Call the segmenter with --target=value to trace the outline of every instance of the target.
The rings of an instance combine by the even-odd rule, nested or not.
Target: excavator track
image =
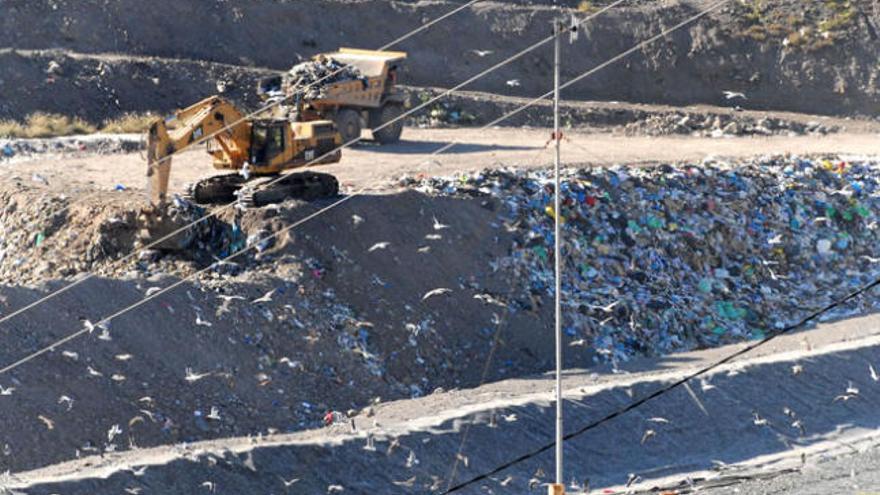
[[[199,180],[186,186],[183,196],[188,200],[197,204],[203,205],[234,202],[238,197],[237,193],[246,183],[244,177],[237,173],[212,176]]]
[[[262,178],[257,181],[248,182],[240,195],[241,200],[244,205],[250,207],[259,207],[282,202],[292,199],[300,199],[308,201],[339,195],[339,187],[338,180],[333,175],[315,172],[299,172],[286,175],[279,181],[276,177]]]

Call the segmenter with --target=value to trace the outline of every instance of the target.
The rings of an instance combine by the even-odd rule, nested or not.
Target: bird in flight
[[[723,91],[723,93],[726,99],[729,100],[737,99],[737,98],[745,100],[747,98],[745,94],[741,92],[727,91]]]
[[[403,481],[393,481],[394,485],[402,487],[409,488],[413,487],[417,478],[415,476]]]
[[[373,252],[377,250],[382,250],[387,249],[387,248],[390,244],[390,242],[379,242],[371,246],[368,250],[368,252]]]
[[[205,373],[196,373],[190,368],[185,368],[185,380],[191,384],[211,375],[211,372]]]
[[[252,303],[267,303],[272,301],[272,297],[276,291],[276,289],[272,289],[263,295],[263,296],[252,301]]]
[[[445,224],[443,224],[438,220],[436,216],[433,216],[433,229],[436,230],[441,230],[450,228],[450,226]]]
[[[435,296],[445,295],[452,292],[452,290],[447,288],[436,288],[424,294],[422,298],[423,301]]]
[[[38,419],[43,422],[47,429],[48,430],[50,431],[54,429],[54,422],[49,418],[43,415],[38,415]]]

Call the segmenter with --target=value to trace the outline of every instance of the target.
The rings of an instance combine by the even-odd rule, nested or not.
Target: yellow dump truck
[[[265,100],[278,97],[287,98],[294,111],[294,118],[299,121],[328,120],[335,122],[344,142],[349,142],[361,136],[362,129],[370,129],[375,140],[384,144],[397,142],[400,138],[403,126],[402,119],[388,124],[403,114],[408,106],[406,95],[397,87],[398,79],[406,53],[393,51],[378,51],[347,48],[341,48],[335,52],[316,55],[310,61],[295,66],[285,74],[264,79],[259,83],[258,94]]]

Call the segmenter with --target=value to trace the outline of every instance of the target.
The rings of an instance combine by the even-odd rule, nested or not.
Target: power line
[[[414,108],[377,127],[376,130],[386,127],[430,105],[457,90],[520,58],[526,54],[553,40],[556,35],[551,35],[502,61],[486,69]],[[205,215],[183,226],[111,263],[110,267],[118,265],[182,233],[201,222],[235,206],[236,202],[234,201],[223,206],[214,209]],[[0,318],[1,324],[37,306],[62,294],[96,276],[94,271],[55,291]],[[306,163],[301,168],[317,163],[334,153],[363,139],[359,137],[345,143]],[[578,22],[577,26],[594,18],[627,0],[618,0]],[[276,178],[266,183],[266,187],[283,180],[289,175],[296,172],[295,170],[288,173],[282,173]],[[431,156],[444,152],[454,146],[458,142],[453,142],[432,153]],[[502,117],[487,125],[484,129],[506,118]],[[468,5],[480,0],[472,0]],[[362,194],[363,189],[354,195]],[[517,112],[527,107],[521,107]]]
[[[106,323],[160,296],[190,280],[212,269],[217,265],[235,258],[256,248],[254,244],[213,263],[207,267],[197,271],[161,290],[100,320],[95,326]],[[87,329],[81,329],[0,369],[0,376],[54,349],[87,333]],[[291,230],[296,227],[361,195],[373,185],[363,187],[351,195],[344,197],[288,226],[266,237],[266,239],[272,239]],[[478,133],[521,111],[533,102],[515,110],[477,129]],[[506,61],[514,59],[553,39],[555,34],[512,57]],[[621,3],[626,0],[618,0],[604,9],[581,21],[585,22],[612,7]],[[435,156],[449,149],[458,142],[454,142],[431,153],[430,156]],[[68,289],[76,284],[81,283],[91,277],[86,277],[48,296],[53,296]],[[0,324],[9,318],[26,310],[26,308],[0,320]],[[480,74],[485,75],[501,65],[497,65]],[[38,301],[29,306],[34,306],[42,301]],[[457,87],[461,87],[469,82],[467,81]],[[470,79],[482,77],[478,75]],[[377,180],[376,185],[382,182]]]
[[[233,206],[236,202],[232,202],[162,237],[111,263],[111,267],[121,264],[148,249],[154,247],[201,222]],[[1,324],[69,290],[94,277],[97,273],[91,272],[85,276],[31,303],[0,318]],[[246,116],[223,127],[217,131],[209,134],[175,151],[149,166],[152,166],[166,159],[195,145],[201,144],[227,130],[254,116],[280,104],[283,100],[269,104]],[[384,50],[401,42],[472,5],[481,0],[470,0],[470,1],[437,18],[382,46],[378,50]],[[302,92],[343,71],[349,65],[343,65],[342,67],[300,89]],[[75,205],[86,201],[90,195],[69,203],[47,217],[51,217],[68,210]],[[328,155],[324,154],[319,158],[307,163],[302,167],[311,165]],[[348,143],[330,152],[332,153],[352,143]],[[269,184],[274,183],[286,176],[283,175]],[[385,125],[391,124],[398,119],[394,119]]]
[[[270,103],[217,130],[191,142],[148,165],[151,170],[158,164],[170,159],[175,155],[194,146],[202,144],[245,121],[283,103],[286,99],[282,99]],[[421,32],[482,0],[471,0],[439,17],[434,19],[411,31],[378,48],[377,51],[383,51]],[[352,65],[344,64],[337,69],[297,90],[302,94],[308,89],[340,73]],[[71,208],[75,205],[86,201],[87,197],[82,197],[51,213],[46,217],[53,217]],[[147,246],[140,248],[139,252],[159,244],[193,225],[191,224]],[[6,322],[7,317],[0,319],[0,323]],[[315,160],[302,166],[304,167],[313,164]],[[202,217],[196,222],[205,220],[209,217]],[[17,313],[11,313],[8,318],[14,317]],[[122,263],[127,257],[116,261]]]
[[[767,336],[763,339],[732,353],[727,356],[659,389],[654,392],[619,409],[573,432],[567,434],[562,438],[566,441],[579,436],[640,406],[675,389],[693,379],[705,374],[714,369],[724,365],[745,354],[764,345],[782,335],[786,334],[807,324],[828,312],[880,285],[880,277],[872,282],[841,299],[837,300],[810,314],[795,323],[778,330]],[[553,448],[556,443],[550,443],[497,467],[490,471],[477,476],[446,491],[443,495],[455,492],[472,484],[483,480],[519,463],[534,457]]]

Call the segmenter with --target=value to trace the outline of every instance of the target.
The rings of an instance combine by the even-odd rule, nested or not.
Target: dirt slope
[[[509,246],[490,205],[455,199],[429,199],[413,192],[400,195],[359,198],[357,222],[349,209],[337,209],[263,250],[258,262],[241,260],[156,299],[113,321],[106,336],[100,329],[5,376],[0,385],[16,389],[0,401],[0,445],[10,454],[0,457],[0,469],[17,471],[71,459],[84,453],[195,440],[317,427],[326,411],[365,407],[374,398],[405,398],[431,393],[435,388],[467,387],[479,384],[498,310],[473,298],[487,292],[504,299],[512,274],[491,271],[489,264]],[[6,323],[0,361],[8,363],[82,327],[84,318],[94,321],[175,281],[162,273],[185,273],[194,269],[186,257],[177,264],[137,263],[120,271],[114,279],[94,279],[26,316]],[[511,326],[496,357],[504,366],[492,368],[489,379],[550,369],[551,342],[541,336],[546,311],[516,313],[504,323]],[[279,210],[266,210],[241,219],[248,243],[260,238],[260,226],[269,229],[295,221],[321,205],[292,206]],[[44,292],[8,286],[2,288],[4,314],[35,299]],[[435,216],[450,225],[439,240],[426,240]],[[57,237],[77,231],[92,240],[86,225],[70,218],[71,230],[58,230]],[[571,365],[588,362],[593,352],[585,349],[570,354]],[[439,287],[452,289],[451,294],[423,300],[423,294]],[[187,370],[208,376],[191,383],[186,380]],[[270,290],[274,290],[271,302],[250,303]],[[222,421],[204,419],[216,406]],[[94,211],[92,215],[114,224],[107,212]],[[367,249],[380,241],[390,243],[386,249]],[[114,424],[125,433],[107,438]],[[61,267],[66,261],[57,255],[51,259]],[[244,298],[224,302],[220,295]],[[205,247],[216,255],[221,248],[211,245]],[[59,399],[64,396],[74,399],[72,406]],[[431,254],[417,250],[427,244]],[[53,422],[50,430],[40,416]],[[74,241],[70,250],[81,252]],[[125,241],[117,231],[112,238]]]
[[[104,95],[105,109],[112,112],[117,96],[121,110],[148,108],[165,111],[171,101],[209,94],[220,75],[217,66],[202,66],[206,62],[285,69],[301,57],[347,45],[375,47],[453,9],[455,2],[318,1],[278,2],[271,1],[184,2],[160,1],[147,4],[133,0],[115,2],[54,0],[50,2],[7,1],[0,24],[0,46],[21,49],[63,48],[78,52],[118,54],[114,75],[102,81]],[[724,102],[723,90],[745,91],[749,108],[787,110],[826,114],[877,114],[877,68],[869,62],[877,59],[876,31],[877,7],[867,0],[854,1],[848,11],[833,10],[820,0],[810,0],[805,7],[802,2],[786,2],[754,12],[749,3],[736,3],[566,91],[569,98],[683,104]],[[548,3],[534,4],[484,1],[399,45],[411,55],[405,82],[418,86],[449,87],[546,36],[553,11]],[[565,49],[564,81],[577,75],[699,11],[708,2],[687,1],[670,3],[639,3],[615,9],[583,27],[580,42]],[[19,117],[19,112],[50,107],[52,100],[74,94],[85,97],[95,90],[78,75],[77,62],[46,84],[47,62],[44,57],[3,55],[5,71],[0,94],[17,95],[23,86],[36,89],[14,108],[0,109],[0,115]],[[551,51],[549,45],[475,83],[472,89],[515,95],[536,95],[548,92]],[[128,56],[186,60],[162,64],[159,87],[133,82],[146,73],[155,78],[157,69]],[[806,42],[784,42],[804,29],[812,33]],[[76,113],[88,110],[71,100],[67,112]],[[238,70],[224,66],[229,79],[237,80]],[[201,78],[177,75],[190,73],[201,67]],[[492,51],[486,57],[475,54],[476,49]]]
[[[567,475],[576,487],[588,480],[593,491],[612,487],[621,491],[630,477],[638,476],[634,490],[647,490],[689,478],[696,483],[771,473],[780,469],[800,469],[802,457],[809,468],[827,456],[869,447],[877,441],[875,409],[880,395],[867,367],[878,351],[877,315],[786,337],[764,349],[713,372],[691,385],[692,395],[681,388],[566,443]],[[552,441],[552,380],[543,377],[501,382],[474,390],[437,394],[417,400],[396,402],[375,408],[375,417],[357,417],[358,432],[351,433],[346,425],[298,434],[257,439],[240,439],[120,454],[24,474],[9,485],[24,487],[32,494],[66,493],[71,494],[106,493],[141,487],[145,493],[196,491],[206,481],[216,484],[217,493],[324,493],[331,484],[344,487],[344,493],[435,493],[447,487],[457,452],[468,435],[455,476],[460,482]],[[736,349],[724,348],[649,362],[635,362],[623,376],[574,371],[565,379],[567,431],[573,431]],[[552,449],[459,492],[465,494],[494,493],[504,494],[541,493],[553,470]],[[848,401],[834,400],[848,385],[860,388],[859,398]],[[286,490],[281,481],[300,479]]]

